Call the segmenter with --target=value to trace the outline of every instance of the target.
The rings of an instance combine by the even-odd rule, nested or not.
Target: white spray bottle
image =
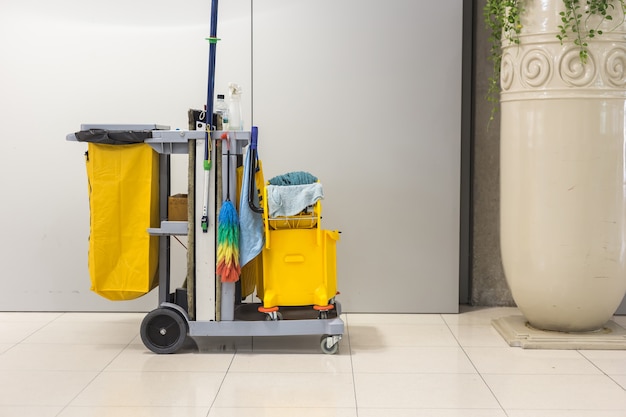
[[[229,93],[230,97],[229,112],[229,129],[234,131],[243,130],[243,120],[241,108],[241,99],[242,89],[238,84],[230,82],[229,85]]]

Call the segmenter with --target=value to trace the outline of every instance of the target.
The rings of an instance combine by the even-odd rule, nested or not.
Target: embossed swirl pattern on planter
[[[577,48],[568,48],[560,58],[559,65],[559,71],[562,81],[569,86],[578,87],[584,87],[589,85],[594,81],[596,74],[595,55],[590,51],[586,64],[584,66],[580,60],[579,51]]]
[[[607,54],[606,63],[606,79],[607,83],[613,86],[621,88],[626,86],[626,47],[616,47]]]
[[[529,49],[522,57],[520,65],[521,69],[520,72],[521,82],[531,87],[537,88],[545,86],[550,80],[552,72],[551,59],[545,51],[541,49]]]
[[[515,64],[513,58],[509,52],[505,52],[502,57],[501,66],[501,77],[500,82],[501,88],[504,92],[508,90],[512,87],[515,71]]]
[[[587,62],[583,65],[580,59],[578,47],[564,47],[558,42],[545,44],[540,47],[536,45],[516,45],[504,48],[501,66],[501,78],[502,100],[514,99],[520,94],[524,95],[538,93],[555,97],[573,94],[573,89],[580,88],[585,89],[587,95],[606,95],[626,97],[626,47],[614,41],[598,43],[590,46]]]

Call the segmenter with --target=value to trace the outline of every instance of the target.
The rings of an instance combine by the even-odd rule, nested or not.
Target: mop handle
[[[231,156],[230,151],[230,147],[228,147],[227,154],[227,186],[226,197],[226,201],[230,201],[230,158]]]
[[[207,97],[205,113],[205,130],[204,159],[203,163],[205,172],[205,182],[204,186],[205,192],[203,206],[203,211],[201,219],[201,226],[203,233],[208,233],[208,204],[209,172],[211,168],[210,155],[210,142],[211,138],[209,133],[212,129],[213,103],[213,94],[215,79],[215,68],[216,46],[217,40],[216,36],[217,32],[217,22],[218,0],[212,0],[211,10],[210,37],[206,39],[209,41],[208,85],[207,88]]]
[[[255,163],[258,158],[257,152],[258,142],[258,126],[252,126],[251,131],[251,136],[250,149],[247,151],[251,153],[248,158],[249,160],[248,173],[248,205],[253,212],[262,214],[264,209],[256,206],[253,200],[253,193],[257,192],[255,181],[255,172],[256,168]]]
[[[254,149],[255,150],[257,149],[258,135],[258,127],[256,126],[252,126],[251,131],[251,136],[250,149]]]
[[[212,0],[211,11],[210,36],[207,40],[209,41],[209,52],[208,75],[207,96],[205,120],[205,124],[207,129],[205,133],[205,161],[208,161],[209,157],[209,149],[208,142],[210,139],[209,131],[211,131],[213,111],[214,107],[213,94],[214,96],[215,72],[216,50],[216,45],[218,40],[217,35],[218,4],[218,0]]]

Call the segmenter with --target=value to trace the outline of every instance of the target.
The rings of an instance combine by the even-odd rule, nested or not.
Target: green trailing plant
[[[561,23],[555,30],[559,31],[556,36],[562,44],[571,40],[579,49],[580,60],[583,65],[587,63],[588,57],[588,41],[604,33],[600,28],[604,22],[613,22],[616,14],[622,18],[614,25],[615,29],[623,23],[626,15],[626,0],[563,0],[563,11],[560,12]],[[523,12],[525,0],[487,0],[486,4],[483,9],[484,20],[489,32],[490,51],[489,58],[493,65],[493,70],[488,82],[487,100],[493,104],[490,120],[493,120],[497,106],[500,90],[499,86],[501,61],[502,55],[501,48],[504,43],[519,44],[522,25],[520,16]]]
[[[492,108],[490,120],[493,120],[499,99],[500,88],[499,88],[501,61],[502,57],[501,48],[503,39],[514,44],[520,44],[519,36],[522,27],[520,19],[520,0],[488,0],[483,10],[484,19],[489,31],[490,52],[489,57],[493,65],[492,75],[488,78],[488,83],[487,100],[492,103]]]

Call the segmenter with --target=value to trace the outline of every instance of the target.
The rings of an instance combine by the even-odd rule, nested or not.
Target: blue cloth
[[[269,217],[283,216],[292,216],[298,214],[309,206],[314,204],[319,200],[323,198],[323,189],[321,183],[317,182],[312,184],[282,186],[266,185],[268,200]]]
[[[291,172],[281,175],[274,177],[268,181],[270,185],[279,185],[283,186],[290,185],[295,185],[312,184],[318,181],[318,178],[307,172],[301,171],[297,171],[295,172]]]
[[[243,172],[242,187],[241,191],[239,212],[240,230],[239,244],[240,258],[239,262],[242,267],[256,257],[262,251],[264,243],[264,232],[262,215],[253,211],[249,206],[248,202],[249,190],[249,174],[251,153],[249,148],[246,153]],[[253,195],[252,200],[258,208],[259,201],[256,184],[252,184]],[[255,182],[253,174],[252,181]]]

